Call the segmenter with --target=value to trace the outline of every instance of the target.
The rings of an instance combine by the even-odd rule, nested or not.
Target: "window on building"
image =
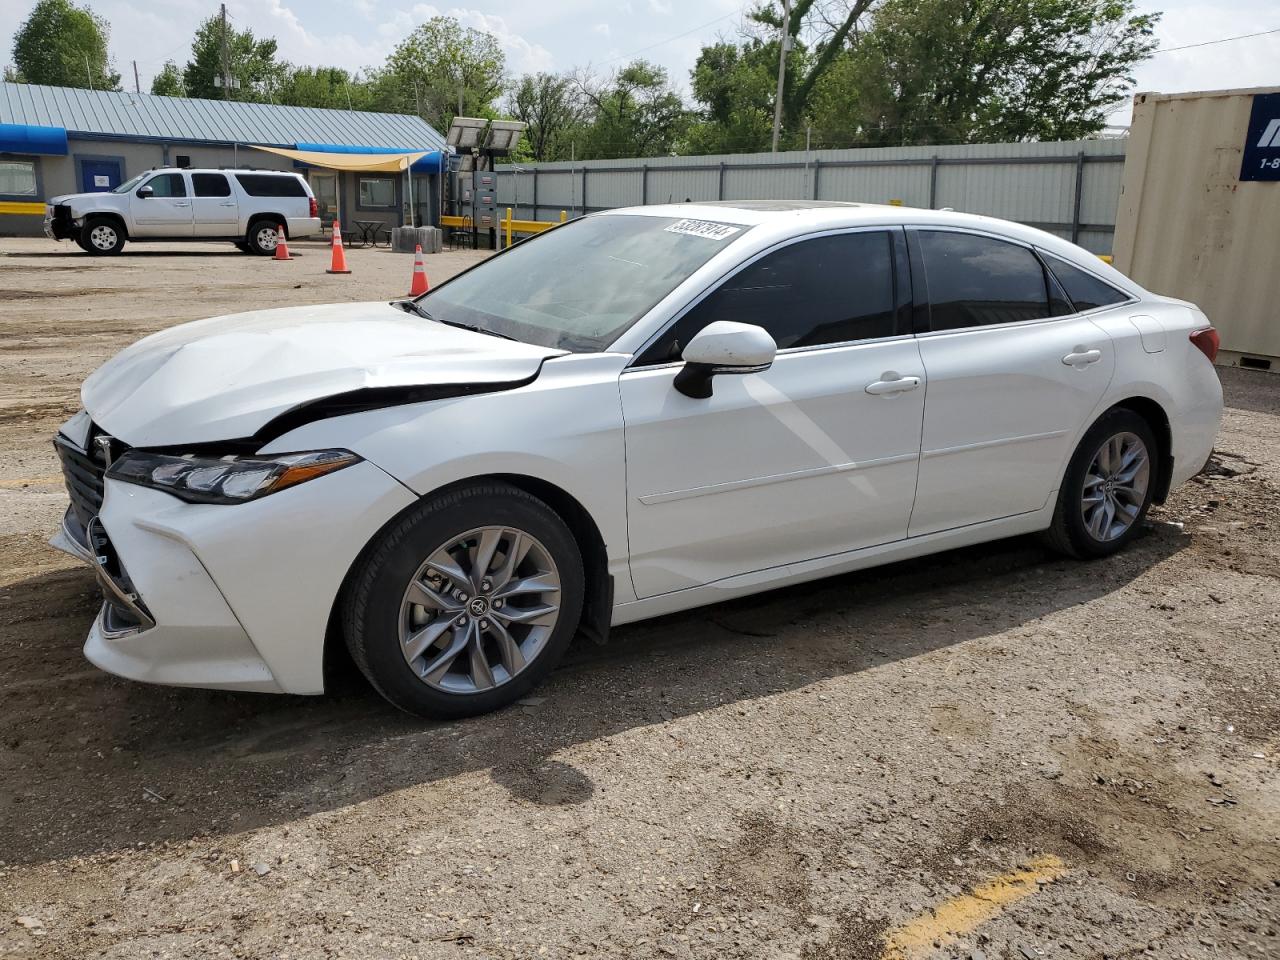
[[[210,173],[196,173],[192,175],[194,195],[198,197],[227,197],[231,195],[230,185],[225,175]]]
[[[920,231],[919,238],[924,261],[930,301],[931,330],[943,330],[1042,319],[1051,316],[1046,275],[1041,263],[1030,249],[989,237],[958,232]]]
[[[17,197],[36,197],[38,192],[35,161],[0,159],[0,196]]]
[[[170,198],[183,197],[187,195],[183,174],[171,173],[155,175],[142,186],[151,188],[153,197],[160,198]]]
[[[236,179],[248,195],[258,197],[305,197],[307,194],[301,178],[292,174],[277,174],[256,173],[252,174],[236,174]]]
[[[1051,271],[1064,288],[1076,311],[1083,311],[1128,301],[1130,297],[1104,281],[1062,259],[1046,254],[1045,258]]]
[[[358,206],[366,208],[391,208],[395,206],[395,180],[390,177],[360,177],[358,183]]]
[[[676,361],[689,340],[710,323],[723,320],[759,325],[768,331],[780,349],[842,343],[891,336],[896,333],[891,234],[877,231],[825,236],[790,244],[755,261],[725,282],[681,318],[640,360],[641,364]]]

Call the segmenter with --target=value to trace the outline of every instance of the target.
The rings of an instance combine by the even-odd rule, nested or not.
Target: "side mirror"
[[[136,195],[140,198],[145,199],[151,198],[154,192],[153,188],[149,184],[141,187],[136,191]]]
[[[758,326],[728,321],[718,321],[710,324],[693,337],[681,354],[685,364],[674,379],[674,386],[682,393],[694,399],[705,399],[712,396],[712,377],[724,374],[746,374],[760,372],[770,367],[777,352],[776,343],[766,330]]]

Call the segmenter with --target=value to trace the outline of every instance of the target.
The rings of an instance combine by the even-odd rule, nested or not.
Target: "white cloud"
[[[514,73],[523,73],[556,70],[557,59],[546,47],[531,42],[511,28],[503,17],[467,8],[455,8],[449,10],[447,15],[455,18],[464,25],[489,33],[497,39],[507,57],[507,68]]]
[[[609,37],[611,33],[611,29],[609,23],[598,23],[592,26],[592,31],[595,33],[605,37]]]
[[[671,0],[648,0],[648,6],[651,12],[659,15],[666,16],[671,14],[673,10],[673,6]]]

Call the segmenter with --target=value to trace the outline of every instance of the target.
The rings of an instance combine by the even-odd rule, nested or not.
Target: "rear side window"
[[[230,187],[225,174],[196,173],[192,175],[194,195],[198,197],[226,197],[231,195]]]
[[[183,197],[187,196],[185,184],[182,174],[172,173],[168,174],[160,174],[153,177],[142,186],[151,187],[153,197],[171,198],[178,197]]]
[[[676,361],[691,338],[712,322],[726,320],[757,325],[767,330],[781,349],[839,343],[892,336],[896,333],[893,260],[890,233],[878,231],[833,235],[793,243],[762,257],[729,279],[682,317],[638,362],[644,364]]]
[[[920,231],[918,235],[924,262],[930,301],[931,330],[943,330],[1042,319],[1052,315],[1047,278],[1041,263],[1030,249],[996,239],[972,234],[938,231]]]
[[[303,197],[307,195],[302,183],[297,177],[288,175],[252,174],[236,174],[236,179],[248,195],[258,197]]]
[[[1065,290],[1075,309],[1079,312],[1128,301],[1130,296],[1084,270],[1050,254],[1043,254],[1051,271]]]

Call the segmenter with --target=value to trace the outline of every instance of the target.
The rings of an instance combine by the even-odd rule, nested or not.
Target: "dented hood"
[[[132,446],[172,446],[252,437],[278,416],[327,398],[381,388],[450,386],[479,387],[518,383],[535,377],[543,360],[565,352],[456,328],[407,313],[386,302],[336,304],[257,311],[192,322],[156,333],[125,349],[93,373],[82,386],[82,401],[90,416],[103,430]]]

